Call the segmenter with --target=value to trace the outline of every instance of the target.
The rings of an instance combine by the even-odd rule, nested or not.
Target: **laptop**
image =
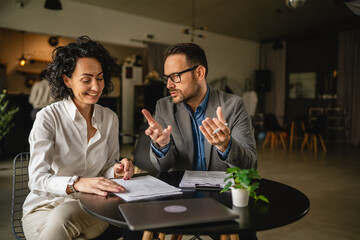
[[[215,200],[211,198],[197,198],[193,199],[182,199],[158,201],[127,203],[119,204],[118,207],[127,223],[130,230],[139,230],[152,229],[185,225],[205,223],[213,222],[226,221],[237,219],[239,215]]]

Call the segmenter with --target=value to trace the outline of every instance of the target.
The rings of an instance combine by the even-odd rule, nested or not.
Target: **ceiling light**
[[[21,31],[22,37],[22,53],[21,58],[18,59],[20,67],[21,66],[25,66],[27,62],[27,61],[24,55],[24,31]]]
[[[182,32],[191,36],[191,42],[195,41],[194,40],[194,37],[203,38],[205,38],[205,36],[201,34],[198,34],[194,31],[201,30],[207,30],[206,26],[195,27],[195,0],[193,0],[192,3],[192,27],[190,28],[183,29]]]
[[[44,6],[44,8],[52,10],[62,10],[62,5],[60,1],[61,0],[46,0]]]
[[[285,4],[290,8],[296,9],[301,7],[305,4],[306,0],[285,0]]]

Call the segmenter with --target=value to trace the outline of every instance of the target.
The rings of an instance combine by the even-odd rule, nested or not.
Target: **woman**
[[[101,95],[105,95],[112,91],[113,87],[110,79],[112,70],[116,65],[116,61],[102,45],[85,36],[77,38],[77,43],[71,43],[64,47],[57,47],[53,53],[53,62],[48,65],[46,77],[49,81],[52,95],[58,101],[44,108],[38,113],[29,137],[30,148],[29,179],[29,187],[31,191],[25,201],[23,208],[23,227],[27,239],[53,239],[89,239],[98,237],[109,225],[84,212],[74,196],[75,192],[89,193],[107,196],[108,192],[121,192],[126,189],[108,178],[122,178],[128,180],[134,173],[132,162],[125,158],[118,164],[113,161],[119,159],[119,148],[118,133],[119,125],[117,115],[109,109],[96,104]]]

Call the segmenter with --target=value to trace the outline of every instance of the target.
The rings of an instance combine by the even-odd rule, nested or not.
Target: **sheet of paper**
[[[216,187],[222,188],[227,184],[223,181],[227,176],[225,171],[185,171],[185,172],[181,181],[179,185],[179,187],[186,188],[195,188],[197,184],[198,185],[208,186],[211,187],[211,186]]]
[[[135,177],[129,180],[117,179],[113,179],[113,180],[126,188],[126,191],[122,193],[113,193],[126,201],[133,201],[137,200],[154,198],[171,195],[178,194],[182,194],[181,189],[172,186],[152,176],[148,175],[146,176]]]

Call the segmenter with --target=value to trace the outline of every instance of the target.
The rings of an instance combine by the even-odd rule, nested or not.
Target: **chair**
[[[326,116],[322,114],[322,115],[317,116],[315,120],[311,120],[308,127],[306,127],[302,122],[302,128],[304,132],[304,139],[301,146],[301,151],[303,151],[306,145],[309,149],[314,150],[314,153],[317,153],[317,140],[319,139],[322,146],[323,151],[327,153],[327,151],[322,135],[324,134],[326,126],[326,122],[327,120]]]
[[[275,145],[280,141],[284,149],[288,149],[287,148],[284,138],[284,131],[282,127],[279,124],[275,115],[271,113],[269,113],[264,115],[264,129],[267,133],[263,144],[262,147],[265,148],[267,144],[269,144],[270,142],[271,150],[273,150]]]
[[[132,153],[133,157],[133,163],[135,167],[135,173],[150,172],[158,172],[158,171],[153,165],[152,163],[151,163],[149,151],[150,153],[150,137],[149,137],[145,134],[145,130],[148,128],[148,124],[144,122],[140,127],[140,132],[137,134],[131,134],[119,133],[120,137],[124,136],[131,137],[135,140],[135,141]],[[124,158],[122,155],[120,158]]]
[[[23,230],[22,223],[22,210],[23,204],[26,198],[30,191],[28,187],[29,176],[28,175],[28,168],[30,157],[30,152],[23,152],[14,157],[13,164],[13,183],[12,194],[11,217],[11,225],[12,231],[16,239],[21,240],[26,240]],[[121,229],[113,225],[109,225],[105,232],[93,240],[112,239],[117,239],[122,236]]]
[[[340,142],[341,140],[346,141],[349,135],[349,131],[348,126],[349,118],[347,113],[345,109],[343,108],[325,108],[325,113],[327,117],[326,126],[326,130],[325,132],[327,140],[331,139],[336,141],[334,142]]]
[[[133,154],[134,156],[133,162],[135,166],[143,170],[150,172],[158,172],[158,171],[151,162],[150,157],[150,137],[145,134],[144,130],[142,130],[139,134],[137,139],[135,143],[134,150]]]
[[[14,158],[13,165],[13,183],[12,194],[11,217],[11,225],[12,231],[16,239],[21,240],[26,240],[23,230],[22,225],[22,208],[24,201],[26,197],[30,191],[28,187],[28,167],[30,156],[29,152],[24,152],[19,154]]]

